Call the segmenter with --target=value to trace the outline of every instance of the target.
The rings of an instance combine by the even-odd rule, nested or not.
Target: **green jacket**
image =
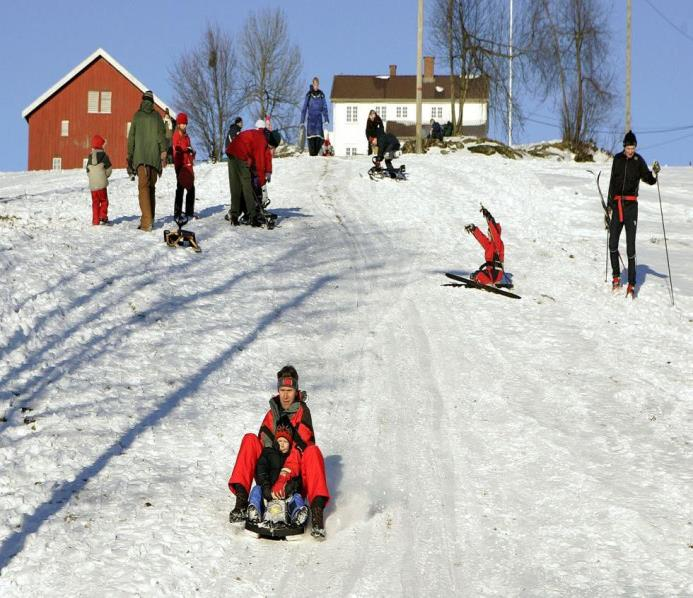
[[[161,154],[167,152],[167,145],[165,135],[165,128],[162,117],[154,108],[153,102],[149,100],[143,100],[139,109],[135,114],[132,121],[128,137],[128,161],[135,170],[140,165],[148,165],[154,167],[160,174],[162,166]]]

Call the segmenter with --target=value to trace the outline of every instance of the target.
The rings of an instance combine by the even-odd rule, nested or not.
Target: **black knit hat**
[[[625,135],[623,141],[623,146],[637,146],[637,140],[635,135],[632,130],[629,130]]]
[[[275,147],[275,148],[279,146],[282,140],[279,132],[275,130],[274,130],[269,133],[268,138],[268,142],[270,146]]]

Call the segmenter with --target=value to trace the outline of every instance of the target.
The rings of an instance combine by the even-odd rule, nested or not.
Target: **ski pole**
[[[659,184],[658,175],[656,180],[657,184],[657,188],[659,200],[660,211],[662,223],[663,233],[664,238],[667,263],[670,287],[670,291],[672,306],[674,306],[674,296],[669,257],[668,250],[667,240],[664,221],[663,214],[661,195]]]

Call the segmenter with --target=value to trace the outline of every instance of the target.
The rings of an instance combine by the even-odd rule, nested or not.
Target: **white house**
[[[331,139],[336,155],[347,156],[367,153],[368,145],[365,133],[366,123],[370,109],[375,109],[384,122],[386,130],[400,137],[414,136],[416,121],[416,76],[396,74],[396,65],[390,65],[389,75],[336,75],[333,80],[331,98],[333,115]],[[434,76],[434,58],[427,55],[424,59],[424,67],[422,97],[422,124],[427,127],[432,118],[443,124],[451,120],[450,75]],[[488,129],[488,86],[484,79],[474,78],[470,80],[464,108],[462,133],[471,135],[485,136]],[[459,114],[459,99],[456,108],[456,114]]]

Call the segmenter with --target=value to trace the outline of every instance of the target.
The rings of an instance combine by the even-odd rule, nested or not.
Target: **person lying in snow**
[[[269,501],[273,499],[286,499],[288,512],[292,523],[298,525],[304,524],[308,516],[308,509],[300,493],[301,481],[301,456],[294,442],[295,431],[288,417],[282,416],[277,424],[274,436],[273,446],[264,448],[256,464],[255,473],[256,484],[251,491],[248,499],[247,520],[256,524],[261,521],[264,513],[264,501]]]
[[[470,275],[471,279],[485,285],[494,285],[498,284],[503,280],[504,274],[503,264],[504,258],[504,244],[501,238],[501,224],[497,223],[491,213],[482,206],[480,210],[487,222],[488,228],[488,237],[483,233],[473,224],[469,224],[464,228],[467,232],[472,234],[484,249],[485,257],[485,263],[480,266],[478,270]]]
[[[325,530],[323,520],[323,511],[330,497],[327,483],[323,456],[315,441],[310,411],[304,400],[304,393],[299,391],[297,370],[292,366],[286,365],[277,374],[277,382],[278,394],[270,399],[270,407],[263,420],[258,434],[244,434],[228,484],[229,489],[236,497],[235,505],[229,516],[230,523],[245,521],[248,505],[248,495],[255,472],[257,462],[264,448],[273,446],[277,425],[282,416],[287,416],[295,430],[294,439],[295,445],[301,454],[301,470],[302,494],[307,497],[310,505],[312,525],[312,536],[325,538]]]

